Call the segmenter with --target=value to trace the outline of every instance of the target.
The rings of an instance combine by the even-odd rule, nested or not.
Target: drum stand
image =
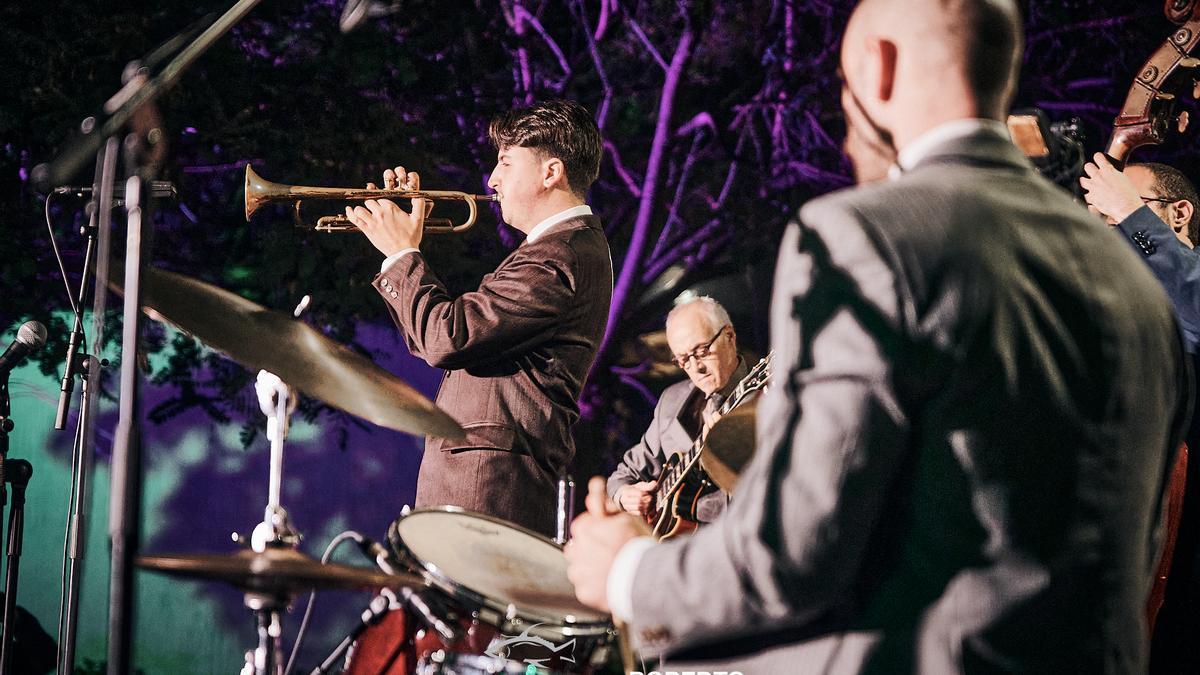
[[[297,548],[301,537],[291,526],[280,498],[283,468],[283,442],[288,433],[289,417],[296,404],[296,393],[278,377],[265,371],[260,371],[255,386],[260,406],[268,421],[267,436],[271,444],[268,502],[264,514],[264,520],[255,527],[250,538],[251,549],[260,553],[272,548]],[[285,592],[247,592],[244,598],[245,607],[255,612],[258,638],[256,648],[248,653],[241,675],[282,675],[285,662],[282,647],[282,614],[293,599]]]
[[[557,488],[556,535],[553,542],[563,546],[570,538],[570,525],[574,518],[574,509],[576,485],[571,475],[565,474],[558,479]]]

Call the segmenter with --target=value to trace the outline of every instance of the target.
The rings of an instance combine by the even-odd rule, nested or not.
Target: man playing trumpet
[[[578,399],[604,333],[613,282],[611,258],[603,230],[584,198],[598,174],[602,146],[599,130],[587,110],[572,101],[549,101],[499,115],[490,125],[489,135],[499,157],[487,185],[499,194],[503,221],[526,234],[526,240],[483,280],[477,290],[452,298],[420,252],[426,200],[413,198],[410,214],[388,199],[367,200],[363,206],[346,208],[346,215],[386,258],[374,283],[412,353],[446,372],[435,403],[458,421],[466,431],[463,440],[428,438],[417,485],[416,506],[453,505],[502,518],[549,536],[554,532],[557,482],[575,454],[570,428],[579,415]],[[399,167],[384,172],[384,188],[420,190],[419,175]]]

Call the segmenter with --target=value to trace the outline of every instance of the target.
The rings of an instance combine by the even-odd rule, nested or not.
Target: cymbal
[[[759,396],[755,396],[740,404],[728,413],[719,418],[705,436],[705,446],[701,455],[701,466],[716,485],[730,495],[734,492],[740,474],[753,456],[756,445],[756,412]]]
[[[134,562],[138,567],[175,576],[221,581],[250,592],[281,594],[290,594],[316,589],[366,589],[386,587],[420,587],[426,584],[420,576],[405,574],[390,575],[374,570],[333,563],[323,564],[298,551],[287,548],[269,548],[263,552],[244,550],[229,554],[195,554],[138,556]]]
[[[418,391],[356,352],[336,343],[308,325],[285,314],[269,310],[245,298],[193,278],[168,271],[147,267],[143,279],[142,303],[148,316],[178,328],[251,370],[268,370],[299,391],[375,424],[400,431],[449,438],[462,438],[461,426]],[[119,274],[112,274],[112,284],[119,293],[123,279]]]

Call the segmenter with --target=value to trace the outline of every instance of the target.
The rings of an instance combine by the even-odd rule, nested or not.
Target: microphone
[[[390,15],[399,11],[401,3],[395,2],[388,6],[374,0],[348,0],[339,19],[339,29],[344,34],[351,32],[369,18],[375,18]]]
[[[27,321],[18,330],[17,336],[0,357],[0,377],[5,377],[14,369],[30,354],[37,351],[45,345],[47,338],[47,331],[43,324],[37,321]]]
[[[168,181],[151,181],[149,188],[150,198],[177,198],[177,189],[173,183]],[[93,192],[93,186],[58,186],[52,192],[57,195],[68,195],[81,198],[90,196]],[[125,187],[122,181],[114,185],[113,198],[119,203],[123,201]]]

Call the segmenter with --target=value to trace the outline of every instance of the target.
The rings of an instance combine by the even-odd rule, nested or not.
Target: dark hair
[[[1196,246],[1200,237],[1200,198],[1195,187],[1182,172],[1175,168],[1161,163],[1142,163],[1134,166],[1140,166],[1148,170],[1154,176],[1156,197],[1187,201],[1193,206],[1193,212],[1191,218],[1186,227],[1186,237]]]
[[[961,26],[957,32],[964,55],[968,78],[982,116],[1004,115],[1011,102],[1007,99],[1011,95],[1010,84],[1015,83],[1018,73],[1023,40],[1022,28],[1018,11],[1014,5],[1006,0],[962,0]]]
[[[530,107],[511,110],[494,117],[487,132],[492,143],[498,150],[508,147],[524,147],[539,152],[544,156],[558,158],[563,162],[568,188],[581,198],[598,177],[602,146],[600,132],[590,113],[581,104],[566,100],[552,100],[534,104]]]

